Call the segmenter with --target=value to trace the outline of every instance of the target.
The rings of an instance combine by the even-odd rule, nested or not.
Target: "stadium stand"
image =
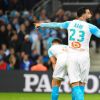
[[[76,18],[76,12],[72,9],[71,8],[77,9],[74,3],[73,7],[69,7],[65,5],[68,5],[68,2],[65,0],[59,0],[59,6],[54,9],[52,5],[56,4],[55,3],[48,0],[48,2],[44,0],[39,0],[33,3],[34,0],[30,0],[30,2],[28,6],[27,0],[21,0],[23,1],[17,0],[1,0],[0,3],[0,56],[1,54],[3,56],[3,60],[7,63],[7,67],[6,70],[17,70],[15,69],[21,70],[25,70],[30,71],[32,66],[34,66],[38,64],[38,61],[41,56],[42,58],[42,63],[46,66],[49,71],[51,64],[48,58],[47,51],[48,48],[47,43],[48,39],[50,36],[55,37],[60,37],[65,45],[66,43],[67,45],[67,33],[65,30],[53,29],[49,29],[39,28],[38,30],[34,28],[33,22],[49,22],[51,21],[62,22]],[[92,49],[96,46],[94,45],[90,48],[91,60],[91,71],[100,71],[99,65],[100,65],[99,59],[100,59],[99,46],[96,48],[99,50]],[[96,5],[99,3],[95,2],[93,7],[93,5],[92,4],[88,6],[92,6],[93,10],[95,7],[95,12],[99,12],[97,13],[100,14],[100,12],[99,6]],[[99,27],[100,27],[100,21],[97,19],[100,19],[100,15],[99,16],[99,17],[94,16],[94,18],[98,24],[94,23],[96,25]],[[52,14],[47,12],[48,9],[51,9],[52,13]],[[37,10],[37,7],[34,5],[39,5],[40,7],[41,8]],[[98,39],[93,39],[92,37],[92,39],[98,43],[100,43],[99,41],[96,41]],[[80,3],[84,5],[86,4],[84,3]],[[40,12],[37,14],[36,16],[36,12]],[[42,6],[40,2],[44,3],[42,4]],[[76,4],[80,6],[79,3]],[[77,0],[77,2],[80,1],[78,0]],[[87,2],[87,4],[86,7],[88,4]]]

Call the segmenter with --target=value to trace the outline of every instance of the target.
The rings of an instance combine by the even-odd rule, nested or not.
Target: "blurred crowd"
[[[76,12],[64,11],[63,9],[60,9],[51,17],[48,16],[45,9],[41,9],[41,10],[38,16],[35,15],[33,10],[32,9],[26,10],[27,9],[21,10],[19,10],[19,7],[15,7],[15,10],[14,8],[11,10],[5,9],[4,11],[4,8],[0,8],[0,70],[16,70],[35,71],[46,71],[52,68],[51,66],[51,62],[49,60],[48,53],[47,51],[49,47],[49,43],[48,42],[51,36],[52,37],[59,37],[65,45],[66,44],[68,43],[67,38],[68,38],[67,31],[65,30],[56,29],[40,28],[36,29],[33,23],[40,22],[49,22],[53,21],[58,22],[63,22],[69,20],[75,19],[76,17]],[[97,26],[100,27],[100,11],[98,10],[95,12],[94,19],[92,22],[93,23]],[[100,39],[96,38],[97,37],[92,37],[92,40],[94,40],[96,44],[96,52],[99,53],[100,41]],[[3,0],[5,1],[7,0]],[[13,0],[15,1],[17,0]]]

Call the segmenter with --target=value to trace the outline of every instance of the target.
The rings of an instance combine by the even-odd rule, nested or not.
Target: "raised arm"
[[[94,25],[93,24],[89,24],[89,28],[91,33],[97,37],[100,38],[100,29]]]
[[[55,22],[45,23],[38,23],[36,26],[40,27],[39,26],[41,27],[48,28],[54,28],[67,29],[69,25],[69,22],[71,21],[68,21],[60,23]]]

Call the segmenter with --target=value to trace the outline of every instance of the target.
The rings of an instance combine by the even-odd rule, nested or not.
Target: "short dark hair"
[[[61,44],[62,42],[62,40],[58,38],[56,38],[52,40],[52,43],[56,43],[54,42]]]
[[[84,14],[85,14],[87,9],[91,10],[90,9],[86,7],[82,7],[78,9],[77,12],[77,16],[80,17]]]

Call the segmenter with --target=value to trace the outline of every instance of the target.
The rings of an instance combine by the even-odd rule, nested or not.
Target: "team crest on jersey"
[[[81,46],[82,45],[78,42],[72,42],[72,47],[75,48],[80,48]]]

